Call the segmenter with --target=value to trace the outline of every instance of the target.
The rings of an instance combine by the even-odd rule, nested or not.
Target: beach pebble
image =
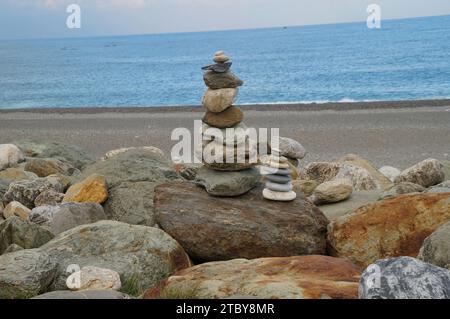
[[[379,169],[379,172],[385,176],[392,182],[394,182],[396,178],[400,175],[401,171],[398,169],[394,167],[390,166],[384,166]]]
[[[1,144],[0,147],[0,170],[2,170],[11,166],[13,166],[24,160],[24,156],[23,154],[18,147],[12,144]]]
[[[4,208],[3,213],[4,218],[6,219],[13,216],[17,216],[23,220],[27,220],[30,214],[31,210],[19,202],[16,201],[12,201],[14,202],[11,202]]]
[[[282,184],[278,183],[268,182],[266,182],[265,187],[272,191],[279,192],[288,192],[292,191],[293,187],[292,183],[290,182]]]
[[[351,195],[353,191],[353,187],[351,182],[346,179],[339,179],[323,183],[316,187],[313,193],[312,197],[312,201],[316,204],[321,204],[336,203],[348,199]]]
[[[204,93],[202,104],[211,112],[218,113],[222,112],[232,105],[235,101],[238,93],[238,89],[234,88],[229,88],[225,89],[213,90],[209,89]]]
[[[261,166],[263,167],[260,167],[260,173],[263,175],[278,175],[289,176],[292,174],[292,170],[290,169],[281,169],[273,168],[265,166]]]
[[[229,61],[230,59],[229,57],[224,54],[220,54],[222,55],[215,55],[213,59],[215,61],[213,62],[220,63],[224,63]]]
[[[266,179],[269,181],[277,183],[284,183],[282,184],[288,183],[292,180],[291,179],[289,176],[285,175],[281,175],[269,174],[270,175],[266,175]]]
[[[305,157],[306,155],[306,151],[304,147],[298,142],[290,138],[283,137],[279,137],[279,145],[280,155],[290,158],[297,159],[301,159]]]
[[[442,163],[435,159],[427,159],[403,171],[395,180],[396,183],[405,182],[409,182],[413,183],[418,184],[426,188],[433,186],[445,181],[445,175],[444,168]]]
[[[207,111],[204,116],[202,120],[205,123],[213,127],[222,128],[229,128],[233,127],[238,124],[243,120],[244,115],[240,108],[234,106],[230,106],[225,111],[218,113]]]
[[[274,201],[293,201],[297,197],[296,193],[292,191],[286,192],[278,192],[265,188],[263,191],[263,197],[266,199]]]
[[[203,76],[204,82],[207,87],[214,90],[218,89],[229,88],[236,88],[241,86],[245,83],[231,72],[218,73],[211,70],[205,72]]]
[[[288,163],[284,163],[271,161],[268,163],[269,167],[277,169],[288,169],[290,167]]]

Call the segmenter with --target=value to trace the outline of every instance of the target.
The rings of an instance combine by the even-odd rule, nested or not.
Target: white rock
[[[390,166],[384,166],[379,169],[379,172],[385,176],[392,182],[394,182],[396,177],[397,178],[400,174],[402,172],[398,169],[394,167]]]
[[[23,154],[18,147],[12,144],[1,144],[0,147],[0,170],[2,170],[11,166],[13,166],[20,162],[24,160],[24,156]]]
[[[331,181],[320,184],[314,191],[312,197],[312,201],[316,204],[323,204],[334,203],[346,200],[350,197],[353,191],[353,187],[351,182],[347,179],[337,179],[332,181]]]
[[[294,191],[286,192],[276,192],[266,188],[263,191],[263,197],[266,199],[274,201],[293,201],[297,196],[295,192]]]
[[[73,273],[68,277],[66,283],[68,288],[73,291],[84,290],[111,290],[118,290],[121,288],[121,284],[120,275],[115,271],[108,269],[95,267],[91,266],[87,266],[82,268],[81,270]]]

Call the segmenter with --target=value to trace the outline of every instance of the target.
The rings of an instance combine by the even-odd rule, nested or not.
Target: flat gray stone
[[[293,187],[292,183],[282,184],[270,182],[266,182],[266,188],[267,188],[273,191],[280,192],[291,192],[293,188]]]
[[[291,177],[286,175],[282,175],[268,174],[270,175],[266,175],[266,179],[272,182],[278,183],[282,183],[283,184],[291,182]]]

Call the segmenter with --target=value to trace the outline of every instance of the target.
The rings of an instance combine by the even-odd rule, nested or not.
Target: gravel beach
[[[370,159],[377,166],[392,165],[402,169],[430,157],[446,160],[450,160],[450,100],[432,100],[425,101],[381,102],[296,105],[255,105],[243,106],[246,124],[253,127],[266,128],[279,127],[281,136],[289,137],[300,141],[309,152],[304,162],[319,161],[331,161],[351,152]],[[171,141],[170,136],[174,128],[185,127],[193,131],[193,121],[202,117],[202,107],[163,107],[159,108],[95,108],[61,109],[0,110],[0,144],[22,139],[50,140],[78,145],[98,158],[110,150],[122,147],[150,145],[158,147],[168,154],[176,141]]]

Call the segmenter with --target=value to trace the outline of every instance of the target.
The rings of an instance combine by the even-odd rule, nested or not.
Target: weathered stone
[[[291,178],[289,176],[283,175],[267,174],[269,175],[265,175],[266,180],[270,182],[278,183],[283,184],[289,183],[291,182]]]
[[[316,187],[313,193],[312,197],[312,201],[317,205],[330,203],[334,203],[346,200],[350,197],[353,191],[353,187],[350,181],[346,179],[338,179],[323,183]]]
[[[102,207],[96,203],[64,203],[54,206],[42,206],[34,208],[31,212],[29,219],[32,222],[45,227],[49,229],[52,233],[56,235],[67,230],[74,228],[80,225],[90,224],[102,220],[108,219]]]
[[[74,177],[73,176],[70,178],[61,174],[53,174],[46,177],[44,178],[53,186],[54,190],[60,193],[65,193],[69,187],[71,183],[71,181]]]
[[[403,171],[395,180],[396,183],[405,182],[410,182],[421,185],[426,188],[440,183],[445,181],[445,174],[442,163],[434,159],[427,159]]]
[[[92,164],[94,162],[91,156],[77,146],[69,145],[64,144],[56,142],[42,142],[34,140],[20,140],[22,141],[13,142],[25,155],[30,157],[49,158],[55,158],[71,163],[75,168],[82,169],[88,165]]]
[[[226,197],[229,196],[238,196],[247,192],[257,185],[260,179],[259,171],[253,168],[236,172],[224,172],[211,170],[204,167],[199,169],[195,180],[195,183],[204,187],[209,194],[216,196]]]
[[[125,182],[111,189],[108,199],[104,205],[105,212],[109,219],[135,225],[155,226],[155,221],[153,207],[154,187],[161,182]]]
[[[22,153],[19,148],[12,144],[0,144],[0,170],[13,166],[24,160],[24,157]]]
[[[2,253],[5,254],[10,253],[23,250],[25,249],[20,246],[16,244],[11,244],[11,245],[7,247],[5,251]]]
[[[404,194],[415,193],[420,193],[426,190],[420,185],[408,182],[402,182],[398,184],[395,184],[391,187],[387,189],[381,194],[380,199],[384,199],[394,197],[398,195]]]
[[[268,181],[268,182],[265,183],[265,187],[270,190],[272,191],[279,192],[291,192],[293,188],[293,186],[291,182],[285,183],[276,183]]]
[[[115,271],[109,269],[90,266],[82,267],[81,270],[71,274],[67,279],[66,282],[68,288],[73,291],[86,290],[106,290],[110,289],[114,290],[118,290],[121,288],[121,284],[120,275]]]
[[[60,174],[69,176],[74,173],[75,169],[72,165],[66,162],[61,161],[57,159],[49,158],[30,158],[26,163],[25,170],[34,173],[40,177],[46,177],[53,174]]]
[[[383,188],[388,188],[392,186],[392,182],[384,175],[377,170],[369,161],[357,155],[353,154],[347,154],[338,161],[350,165],[360,167],[368,171],[371,176],[376,179],[377,183]]]
[[[359,298],[364,299],[450,299],[450,271],[421,261],[410,257],[401,257],[390,259],[380,260],[368,267],[362,275],[359,288]]]
[[[18,167],[12,167],[4,170],[0,171],[0,180],[4,180],[10,183],[14,181],[26,180],[35,179],[39,177],[35,174],[31,172],[24,171],[22,168]]]
[[[283,137],[279,137],[279,145],[280,155],[283,156],[290,158],[297,159],[301,159],[305,157],[306,155],[306,151],[304,147],[298,142],[290,138]]]
[[[308,196],[312,195],[315,189],[318,185],[316,181],[312,180],[293,180],[292,182],[293,186],[293,190],[298,194],[303,194],[304,196]]]
[[[445,181],[437,185],[431,187],[425,192],[430,193],[450,193],[450,180]]]
[[[326,245],[325,241],[327,220],[320,210],[311,203],[300,196],[290,204],[263,200],[261,185],[243,195],[235,198],[228,198],[212,197],[193,183],[185,182],[168,182],[158,186],[155,190],[155,212],[157,221],[161,228],[173,237],[178,240],[192,258],[203,261],[222,260],[237,258],[256,258],[270,256],[286,256],[310,254],[324,254]]]
[[[208,89],[205,93],[203,97],[203,101],[202,102],[205,107],[211,112],[219,113],[222,112],[229,107],[235,102],[237,95],[239,89],[233,88],[228,88],[226,89],[222,89],[214,90]]]
[[[449,180],[450,180],[450,161],[442,160],[444,161],[441,161],[446,178],[444,179]]]
[[[344,164],[340,169],[338,173],[334,179],[349,179],[353,185],[353,189],[358,191],[369,190],[377,189],[382,188],[380,183],[365,169],[361,167],[347,164]]]
[[[306,166],[302,172],[301,178],[307,180],[313,180],[320,184],[324,183],[324,182],[332,180],[338,173],[342,165],[338,163],[322,162],[312,162]]]
[[[198,164],[188,164],[180,163],[174,165],[174,169],[180,176],[186,180],[192,181],[196,179],[195,178],[199,169],[203,167],[202,165]]]
[[[63,202],[91,202],[101,204],[107,200],[108,196],[108,191],[105,177],[101,175],[97,174],[92,174],[82,181],[71,186],[67,191],[64,197]]]
[[[444,268],[450,269],[450,222],[447,222],[436,230],[428,237],[424,241],[419,253],[418,258],[428,263]]]
[[[43,178],[32,180],[26,180],[13,182],[9,185],[9,189],[4,195],[4,201],[9,202],[16,201],[31,209],[34,207],[34,202],[38,195],[45,191],[54,190],[54,186],[50,182]]]
[[[205,123],[213,127],[222,128],[229,128],[233,127],[238,124],[243,120],[244,115],[240,108],[232,106],[222,112],[218,113],[207,111],[206,112],[202,120]]]
[[[5,219],[15,216],[16,216],[23,220],[27,220],[31,210],[20,203],[15,201],[13,201],[8,204],[3,210],[3,215]]]
[[[392,182],[394,182],[397,177],[401,174],[401,171],[398,169],[394,167],[390,166],[384,166],[379,169],[379,172],[385,176]]]
[[[394,198],[381,201],[363,206],[351,213],[338,218],[330,224],[328,229],[329,251],[331,255],[348,258],[357,264],[366,266],[379,259],[400,256],[417,256],[423,240],[440,226],[450,219],[450,194],[418,194],[416,195],[400,195]]]
[[[264,188],[263,191],[263,197],[268,200],[272,201],[283,202],[290,202],[296,199],[297,195],[294,191],[285,192],[275,191],[268,188]]]
[[[172,238],[160,229],[150,227],[133,225],[112,221],[103,221],[92,224],[80,226],[65,232],[38,249],[48,255],[48,260],[55,262],[58,266],[56,277],[51,286],[52,290],[66,289],[67,267],[74,264],[80,267],[91,266],[110,269],[119,272],[123,286],[128,282],[134,282],[145,290],[175,272],[190,266],[191,264],[187,255],[181,246]]]
[[[161,282],[146,293],[144,298],[163,298],[172,291],[177,291],[182,294],[190,295],[194,298],[212,298],[219,299],[228,298],[234,295],[244,295],[267,299],[319,299],[323,298],[350,299],[357,299],[358,283],[362,269],[345,260],[326,256],[313,256],[290,257],[253,259],[255,260],[238,259],[227,261],[205,263],[181,271]]]
[[[47,291],[55,277],[57,267],[56,263],[50,260],[48,255],[39,252],[35,249],[28,250],[28,249],[1,255],[0,258],[0,298],[5,299],[20,299],[31,298]]]
[[[55,291],[47,293],[37,296],[31,299],[48,299],[52,300],[59,299],[71,299],[69,300],[78,299],[90,299],[99,300],[116,299],[120,300],[121,299],[133,299],[132,297],[126,294],[117,291],[111,290],[94,290],[72,291],[62,290],[60,291]]]
[[[34,202],[35,207],[37,207],[47,205],[56,205],[62,202],[64,197],[63,193],[56,192],[55,190],[48,190],[39,194],[36,198]]]
[[[213,71],[208,71],[204,73],[203,79],[205,83],[210,89],[214,90],[228,88],[236,88],[243,85],[243,81],[231,72],[222,73],[218,73]]]
[[[17,217],[12,217],[0,223],[0,255],[6,252],[9,247],[14,244],[19,246],[23,249],[37,248],[49,241],[54,237],[49,231],[39,226],[28,221],[25,221]]]
[[[136,150],[150,153],[157,157],[158,157],[163,161],[165,160],[165,156],[164,152],[160,149],[156,147],[152,146],[144,146],[142,147],[130,147],[117,149],[109,151],[102,157],[102,160],[106,160],[110,159],[115,156],[131,151]]]

